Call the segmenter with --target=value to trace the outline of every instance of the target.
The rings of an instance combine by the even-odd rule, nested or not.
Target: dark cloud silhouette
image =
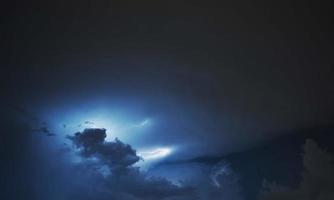
[[[53,136],[57,136],[53,133],[47,133],[46,136],[52,137]]]
[[[41,127],[36,129],[32,129],[33,132],[39,132],[45,134],[47,136],[56,136],[56,134],[52,132],[51,132],[49,128],[45,126],[43,126]]]
[[[291,188],[287,186],[283,186],[274,182],[269,182],[265,180],[263,183],[263,189],[260,194],[259,197],[260,200],[275,200],[284,199],[288,200],[292,199],[297,200],[301,199],[318,200],[329,200],[334,198],[333,186],[334,184],[334,169],[333,158],[331,154],[322,149],[312,140],[308,139],[304,146],[304,152],[303,160],[304,170],[302,173],[302,180],[296,188]]]
[[[90,121],[85,121],[84,124],[91,125],[93,125],[95,123]]]
[[[95,129],[91,128],[89,129],[85,129],[82,133],[78,132],[73,136],[68,136],[68,137],[79,151],[80,155],[84,157],[95,157],[99,159],[103,163],[107,165],[111,170],[126,168],[134,164],[140,160],[140,157],[136,155],[136,151],[129,145],[125,144],[116,138],[114,142],[105,142],[106,134],[106,129]]]
[[[68,136],[79,155],[84,160],[76,165],[76,173],[81,178],[80,188],[74,192],[74,197],[82,199],[134,199],[138,200],[143,199],[147,200],[164,199],[176,200],[187,199],[196,199],[196,194],[194,188],[186,186],[176,185],[163,178],[157,177],[151,177],[144,173],[137,167],[133,165],[140,160],[135,150],[129,145],[122,142],[116,138],[113,142],[105,141],[106,133],[106,129],[95,129],[92,128],[76,133],[72,136]],[[81,183],[85,179],[90,183],[94,183],[94,186],[90,185],[88,186]]]

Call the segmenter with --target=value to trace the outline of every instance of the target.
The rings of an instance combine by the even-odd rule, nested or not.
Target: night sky
[[[0,139],[1,199],[62,200],[80,199],[85,200],[155,200],[226,199],[237,200],[274,199],[276,194],[281,199],[332,199],[334,195],[326,190],[334,185],[334,178],[327,180],[322,177],[334,177],[330,170],[334,168],[329,158],[333,152],[334,114],[334,87],[332,11],[334,7],[332,2],[284,1],[148,1],[123,0],[119,1],[13,1],[1,6],[1,114],[2,128]],[[290,188],[296,193],[277,194],[271,190],[264,195],[263,183],[268,180]],[[313,189],[313,182],[304,171],[311,173],[310,177],[319,177],[321,188]],[[316,167],[309,163],[317,158],[322,159]],[[306,193],[305,184],[313,194]],[[321,171],[328,174],[312,174]]]

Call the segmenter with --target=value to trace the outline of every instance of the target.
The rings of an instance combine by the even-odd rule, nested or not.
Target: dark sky
[[[284,1],[162,1],[73,1],[32,1],[12,2],[2,6],[1,33],[1,72],[2,104],[11,119],[20,126],[16,132],[20,129],[33,129],[45,121],[51,128],[67,124],[71,125],[81,120],[91,120],[91,114],[103,113],[99,118],[111,115],[121,125],[139,123],[149,119],[153,127],[134,137],[117,135],[136,147],[160,145],[175,146],[180,150],[171,157],[177,159],[206,155],[222,155],[243,150],[291,130],[332,123],[334,119],[333,38],[331,13],[333,9],[332,2]],[[9,142],[26,140],[13,133]],[[64,137],[67,133],[59,133],[60,129],[54,128],[55,133]]]
[[[330,12],[331,4],[288,1],[260,1],[256,2],[240,1],[223,2],[219,1],[193,1],[189,2],[169,1],[106,1],[94,2],[60,1],[22,2],[4,7],[6,15],[3,28],[5,70],[2,74],[7,98],[19,106],[25,106],[39,114],[33,106],[46,107],[50,108],[66,104],[78,104],[93,101],[97,99],[127,101],[148,113],[171,116],[183,128],[189,129],[196,134],[212,135],[214,140],[227,137],[233,145],[250,140],[259,140],[281,130],[327,123],[333,120],[333,103],[334,97],[332,60],[331,55],[333,51]]]

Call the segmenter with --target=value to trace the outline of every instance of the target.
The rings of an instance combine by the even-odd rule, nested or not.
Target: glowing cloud
[[[132,126],[136,127],[143,127],[149,125],[150,121],[149,119],[146,119],[141,122]]]
[[[141,157],[145,160],[150,160],[162,158],[167,156],[171,154],[172,150],[171,148],[165,147],[160,147],[162,148],[157,148],[149,150],[139,151],[138,154]]]
[[[219,177],[224,176],[228,176],[232,174],[232,170],[229,163],[225,161],[222,161],[217,164],[217,165],[213,167],[213,171],[211,175],[211,179],[213,184],[217,187],[221,187],[221,184],[219,180]]]

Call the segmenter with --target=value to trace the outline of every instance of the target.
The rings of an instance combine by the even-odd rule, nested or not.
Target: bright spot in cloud
[[[149,125],[150,121],[149,119],[146,119],[144,120],[138,124],[135,124],[134,127],[143,127]]]
[[[161,147],[159,148],[152,149],[150,150],[146,150],[138,151],[138,155],[144,159],[145,160],[150,160],[162,158],[167,156],[171,154],[172,150],[171,148],[165,147]]]

